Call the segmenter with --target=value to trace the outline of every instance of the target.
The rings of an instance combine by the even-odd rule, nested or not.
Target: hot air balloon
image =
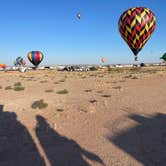
[[[43,59],[43,57],[44,57],[42,52],[38,51],[32,51],[30,52],[29,52],[27,56],[30,62],[36,67],[40,64]]]
[[[101,60],[102,63],[105,63],[106,62],[106,58],[104,57],[102,57]]]
[[[24,66],[26,63],[23,59],[22,57],[17,57],[15,61],[14,60],[14,65],[18,67],[19,66]]]
[[[159,59],[164,59],[162,60],[166,61],[166,53],[164,53],[162,57]]]
[[[5,69],[6,68],[6,64],[0,64],[0,68]]]
[[[119,30],[122,37],[126,42],[134,54],[135,55],[135,59],[137,62],[137,55],[141,50],[151,36],[151,35],[154,31],[156,26],[156,18],[154,14],[150,9],[143,7],[133,7],[135,8],[131,8],[124,12],[120,17],[118,24]]]
[[[76,15],[78,19],[81,19],[81,13],[77,13],[77,15]]]

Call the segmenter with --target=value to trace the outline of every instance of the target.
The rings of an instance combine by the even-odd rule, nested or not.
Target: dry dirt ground
[[[166,67],[150,67],[152,68],[117,69],[106,71],[82,72],[61,72],[44,70],[42,71],[29,71],[25,73],[16,72],[0,72],[0,166],[91,166],[99,166],[103,165],[110,166],[166,166],[166,82]],[[32,108],[33,101],[42,100],[49,105],[45,109],[36,109]],[[25,89],[21,91],[14,91],[15,83],[22,85]],[[64,88],[67,91],[63,92]]]

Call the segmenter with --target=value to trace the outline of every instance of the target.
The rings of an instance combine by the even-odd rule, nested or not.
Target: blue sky
[[[137,6],[142,6],[150,8],[155,13],[157,20],[156,30],[155,31],[150,39],[139,54],[139,62],[160,62],[159,58],[166,50],[165,39],[166,33],[165,29],[166,25],[166,19],[165,0],[13,0],[6,0],[1,2],[0,19],[0,63],[5,63],[12,66],[14,59],[18,56],[23,56],[27,62],[28,60],[26,56],[29,50],[40,50],[45,55],[42,64],[84,64],[99,64],[101,57],[106,57],[108,63],[133,63],[134,56],[128,46],[121,37],[118,30],[118,20],[123,11],[127,10],[129,8]],[[76,14],[81,11],[81,20],[76,19]]]

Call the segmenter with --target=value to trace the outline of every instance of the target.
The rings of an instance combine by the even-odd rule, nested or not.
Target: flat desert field
[[[98,166],[162,166],[166,165],[166,67],[143,67],[145,68],[121,69],[110,69],[109,71],[73,72],[63,72],[51,70],[40,70],[28,71],[24,74],[17,71],[0,72],[0,166]]]

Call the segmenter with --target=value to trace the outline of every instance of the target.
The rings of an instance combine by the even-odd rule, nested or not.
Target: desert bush
[[[102,97],[108,98],[112,96],[110,95],[102,95]]]
[[[84,91],[86,92],[92,92],[92,90],[91,89],[87,89],[87,90]]]
[[[138,77],[134,76],[132,77],[130,78],[132,79],[138,79]]]
[[[119,86],[116,86],[111,88],[115,89],[121,89],[123,87]]]
[[[47,107],[48,106],[47,102],[46,104],[42,98],[41,100],[35,101],[32,103],[31,108],[35,109],[39,108],[37,109],[43,109]]]
[[[11,90],[13,88],[11,86],[7,86],[6,88],[5,86],[5,90]]]
[[[65,82],[65,79],[60,79],[59,82]]]
[[[21,86],[21,82],[18,82],[13,85],[15,86]]]
[[[40,83],[47,83],[49,81],[46,80],[42,80],[44,81],[40,81]]]
[[[64,90],[57,91],[57,94],[65,94],[69,93],[68,90],[64,89]]]
[[[94,99],[89,101],[91,103],[96,103],[98,101]]]
[[[65,111],[63,110],[65,109],[56,109],[56,111],[61,112]]]
[[[21,84],[21,82],[18,82],[14,84],[14,88],[12,88],[16,91],[23,91],[25,89]]]
[[[57,82],[54,82],[54,84],[59,84],[58,80]]]
[[[21,86],[15,86],[13,89],[16,91],[23,91],[25,88]]]
[[[55,91],[51,89],[50,89],[49,90],[45,90],[45,92],[50,93]]]

